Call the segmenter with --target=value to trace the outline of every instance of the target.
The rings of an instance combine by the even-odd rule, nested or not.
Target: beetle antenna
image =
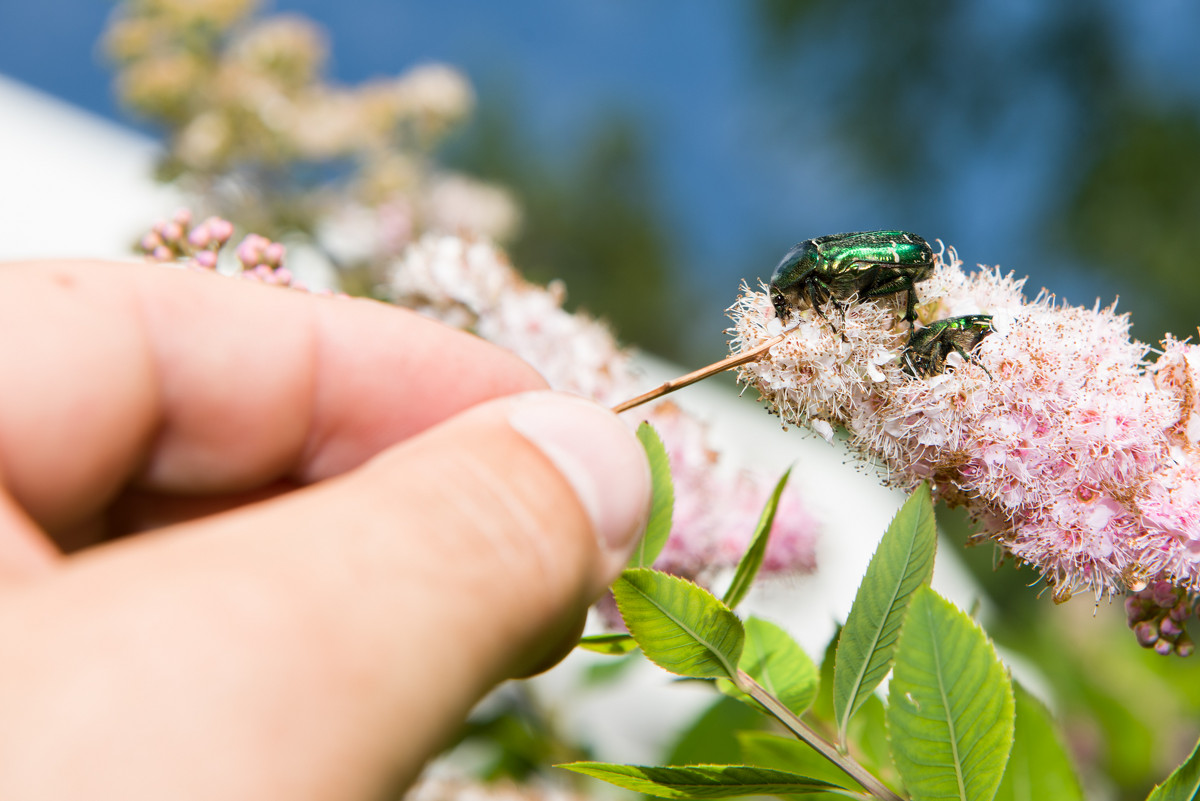
[[[613,412],[620,413],[657,399],[696,382],[733,368],[756,360],[786,337],[796,326],[792,326],[776,336],[745,352],[733,355],[687,374],[670,380],[647,392],[611,407]]]

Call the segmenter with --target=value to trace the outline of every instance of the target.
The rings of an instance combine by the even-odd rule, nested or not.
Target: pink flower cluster
[[[903,371],[901,356],[909,333],[886,303],[853,303],[844,314],[828,310],[845,334],[841,339],[809,308],[794,313],[795,329],[764,358],[740,368],[741,378],[758,389],[765,402],[787,422],[807,424],[829,437],[835,424],[848,431],[852,447],[886,466],[897,484],[911,486],[926,479],[949,504],[965,506],[980,525],[979,538],[989,538],[1039,571],[1059,601],[1082,589],[1099,596],[1144,590],[1151,582],[1167,582],[1193,597],[1200,588],[1200,374],[1200,349],[1169,339],[1156,363],[1147,362],[1148,347],[1129,338],[1129,319],[1110,308],[1070,306],[1044,293],[1026,303],[1020,281],[986,268],[966,274],[952,251],[942,255],[932,278],[918,285],[920,324],[966,314],[992,314],[995,329],[974,351],[974,364],[951,354],[945,374],[916,379]],[[745,290],[732,310],[735,352],[743,351],[785,330],[765,293]],[[1186,636],[1166,631],[1167,649],[1188,650]]]
[[[607,326],[583,314],[563,310],[564,290],[560,283],[544,288],[525,281],[492,244],[455,237],[426,236],[413,245],[395,266],[390,283],[391,296],[399,304],[473,332],[517,354],[538,369],[552,387],[612,405],[635,395],[642,389],[630,353],[620,348]],[[655,567],[707,583],[723,569],[734,566],[747,546],[760,512],[778,477],[730,467],[709,444],[706,426],[671,402],[661,402],[629,417],[631,424],[646,418],[657,428],[669,455],[675,486],[675,505],[672,534]],[[762,573],[808,572],[815,568],[816,524],[793,489],[782,495]]]
[[[179,263],[190,269],[205,271],[216,271],[222,250],[232,237],[233,224],[218,217],[210,217],[193,226],[191,212],[183,208],[168,221],[160,221],[140,240],[139,247],[150,260],[165,263]],[[235,274],[240,278],[278,286],[305,289],[283,265],[285,250],[283,245],[256,234],[250,234],[236,247],[236,257],[241,269]]]

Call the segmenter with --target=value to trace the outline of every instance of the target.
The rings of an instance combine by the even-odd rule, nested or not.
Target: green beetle
[[[773,273],[770,283],[770,295],[778,317],[782,320],[804,300],[826,320],[820,306],[831,299],[839,309],[844,310],[843,301],[856,294],[860,300],[877,298],[907,291],[905,319],[910,325],[916,318],[916,299],[914,285],[932,275],[935,257],[931,247],[921,236],[901,231],[868,231],[830,235],[804,241],[794,246],[783,258]]]
[[[905,370],[915,377],[938,375],[945,371],[947,357],[955,351],[966,360],[977,364],[991,377],[990,372],[971,356],[971,352],[983,338],[994,331],[992,315],[974,314],[940,320],[911,334],[903,355]]]

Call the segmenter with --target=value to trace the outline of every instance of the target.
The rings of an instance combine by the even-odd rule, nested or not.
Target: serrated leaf
[[[764,506],[749,546],[739,562],[731,583],[722,600],[731,609],[736,608],[748,592],[762,564],[779,502],[790,475],[790,467],[778,481],[771,495]]]
[[[1002,781],[995,797],[996,801],[1035,801],[1048,798],[1058,801],[1083,801],[1084,795],[1050,713],[1041,702],[1019,685],[1014,685],[1015,711],[1015,726],[1013,746]]]
[[[646,453],[650,469],[652,485],[652,506],[645,533],[631,556],[628,567],[650,567],[665,545],[671,532],[674,500],[673,486],[668,457],[663,444],[654,428],[648,422],[642,422],[637,429],[637,436]]]
[[[744,620],[745,642],[738,666],[797,716],[804,713],[812,703],[818,688],[817,668],[809,657],[788,633],[777,625],[755,617]],[[718,685],[723,692],[743,700],[750,699],[728,681],[718,679]]]
[[[762,731],[738,731],[735,735],[740,748],[742,761],[760,767],[789,771],[829,782],[857,792],[864,792],[863,788],[852,778],[846,774],[808,745],[794,737],[785,737]]]
[[[887,718],[893,761],[914,801],[956,799],[963,801],[991,801],[999,786],[1011,748],[1014,728],[1014,700],[1008,675],[985,634],[971,619],[927,587],[920,587],[913,595],[896,651],[894,674],[890,682]]]
[[[1200,742],[1189,756],[1161,785],[1157,785],[1148,797],[1146,801],[1195,801],[1200,798]]]
[[[684,579],[646,568],[626,569],[612,587],[618,608],[629,631],[647,658],[669,672],[696,678],[734,678],[743,648],[744,632],[741,621],[720,600],[697,585]]]
[[[871,560],[839,639],[834,677],[833,695],[835,715],[840,738],[844,746],[849,719],[889,672],[899,633],[913,592],[931,580],[936,549],[936,529],[929,484],[922,484],[906,501],[889,526]]]
[[[800,794],[827,791],[838,787],[827,782],[784,771],[737,765],[703,765],[680,767],[663,767],[624,765],[595,762],[576,762],[557,766],[597,778],[627,789],[663,798],[701,799],[770,794]]]

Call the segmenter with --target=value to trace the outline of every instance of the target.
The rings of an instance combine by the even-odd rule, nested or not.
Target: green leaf
[[[576,762],[557,766],[597,778],[627,789],[663,798],[702,799],[771,794],[797,794],[827,791],[838,787],[827,782],[784,771],[736,765],[704,765],[680,767],[663,767],[624,765],[595,762]]]
[[[631,652],[636,649],[637,645],[632,636],[626,633],[606,633],[608,634],[591,635],[580,638],[577,647],[585,650],[608,655],[623,655]]]
[[[840,639],[842,627],[838,625],[822,656],[819,669],[819,689],[809,714],[815,719],[833,728],[834,723],[833,700],[833,677],[837,645]]]
[[[584,687],[593,688],[616,682],[629,672],[632,667],[640,661],[640,655],[635,650],[627,654],[611,659],[602,660],[589,665],[584,669],[581,679]]]
[[[815,698],[818,687],[817,668],[809,657],[787,632],[776,625],[753,616],[744,622],[745,642],[738,666],[798,717],[807,710]],[[747,701],[749,697],[725,680],[717,680],[721,691]]]
[[[887,738],[886,708],[880,697],[872,693],[866,700],[852,720],[849,729],[849,740],[853,745],[852,752],[861,765],[886,784],[894,788],[900,786],[899,778],[891,758],[891,752]]]
[[[1034,801],[1047,798],[1057,801],[1083,801],[1084,795],[1050,713],[1041,702],[1019,685],[1015,685],[1015,731],[1012,750],[1003,779],[995,797],[996,801]]]
[[[860,792],[865,792],[858,783],[808,745],[793,737],[785,737],[762,731],[740,731],[735,733],[740,748],[742,761],[760,767],[791,771]]]
[[[650,567],[664,547],[671,532],[674,498],[669,462],[664,446],[656,431],[649,423],[642,422],[637,429],[637,436],[645,450],[650,468],[652,484],[652,506],[645,533],[634,551],[628,564],[629,568]]]
[[[1175,770],[1161,785],[1157,785],[1148,797],[1146,801],[1194,801],[1200,798],[1200,743],[1198,743],[1186,761]]]
[[[645,568],[626,569],[612,587],[618,608],[630,633],[648,659],[670,672],[695,678],[734,678],[744,642],[742,621],[717,598],[693,583],[681,578]]]
[[[839,639],[834,677],[833,698],[839,736],[844,748],[849,719],[889,672],[900,630],[913,592],[931,580],[936,548],[936,529],[929,485],[923,483],[903,505],[889,526],[871,560]]]
[[[731,697],[716,695],[716,700],[683,731],[672,746],[663,764],[677,766],[703,764],[722,764],[739,762],[741,749],[735,736],[743,731],[760,729],[772,722],[759,711]]]
[[[778,481],[761,514],[749,546],[738,565],[731,583],[723,598],[723,602],[732,610],[740,603],[748,592],[762,564],[779,502],[790,475],[790,467]]]
[[[887,717],[893,760],[914,801],[929,799],[959,799],[963,801],[991,801],[998,787],[1011,749],[1014,727],[1014,700],[1008,675],[986,636],[975,622],[927,587],[920,587],[913,596],[895,655],[895,671],[890,684]]]

